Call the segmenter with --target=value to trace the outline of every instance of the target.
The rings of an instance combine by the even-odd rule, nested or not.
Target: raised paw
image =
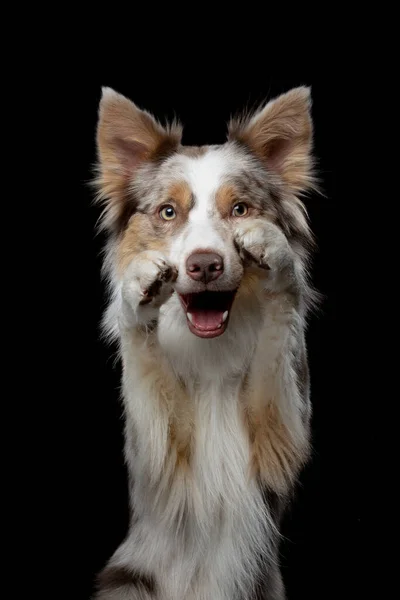
[[[176,280],[178,273],[176,268],[168,262],[165,256],[158,252],[154,251],[147,251],[138,255],[125,272],[122,289],[122,294],[125,301],[133,308],[137,306],[148,305],[158,307],[169,298],[173,290],[172,284]]]
[[[268,278],[275,278],[280,275],[288,274],[293,271],[294,260],[293,252],[283,232],[275,225],[269,222],[251,222],[249,221],[239,227],[235,234],[235,244],[238,252],[242,259],[245,266],[255,266],[266,271],[272,271]]]
[[[171,265],[167,263],[165,259],[159,257],[153,261],[157,268],[154,279],[151,273],[147,272],[142,278],[141,285],[141,297],[140,304],[148,304],[158,297],[166,295],[163,288],[167,288],[170,293],[174,290],[167,284],[171,284],[176,280],[178,273],[177,269]]]
[[[238,251],[243,261],[249,265],[252,263],[263,269],[270,270],[271,266],[268,261],[268,248],[270,251],[274,241],[274,237],[269,228],[262,223],[256,223],[248,223],[242,226],[236,231],[235,238],[235,243]]]

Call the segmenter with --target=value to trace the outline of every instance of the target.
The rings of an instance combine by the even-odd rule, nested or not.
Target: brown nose
[[[200,281],[207,283],[216,279],[223,273],[224,268],[223,259],[219,254],[204,252],[202,253],[195,253],[189,256],[186,263],[186,269],[187,273],[193,280]]]

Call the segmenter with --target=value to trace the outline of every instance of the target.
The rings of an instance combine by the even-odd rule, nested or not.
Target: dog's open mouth
[[[226,329],[229,319],[230,312],[237,290],[225,292],[205,292],[190,294],[178,294],[186,314],[189,330],[196,335],[203,338],[212,338],[221,335]]]

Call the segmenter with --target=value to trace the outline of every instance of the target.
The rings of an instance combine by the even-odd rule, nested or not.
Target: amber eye
[[[170,205],[166,205],[160,210],[159,214],[162,219],[168,221],[175,219],[176,215],[175,209]]]
[[[232,215],[236,217],[241,217],[245,216],[248,212],[248,208],[246,204],[244,203],[239,203],[235,205],[232,211]]]

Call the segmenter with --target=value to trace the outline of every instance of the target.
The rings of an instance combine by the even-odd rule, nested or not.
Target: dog
[[[102,327],[108,339],[117,342],[123,367],[122,383],[125,426],[125,455],[129,477],[131,520],[128,535],[98,576],[96,600],[283,600],[286,596],[279,565],[280,522],[302,469],[310,457],[310,425],[309,372],[305,336],[307,317],[317,295],[310,282],[309,265],[315,244],[302,196],[317,187],[313,154],[313,133],[311,88],[299,87],[284,93],[249,114],[231,120],[225,144],[195,147],[181,145],[182,127],[176,121],[166,126],[113,89],[103,87],[97,126],[97,198],[103,205],[101,224],[107,236],[103,269],[111,292]]]

